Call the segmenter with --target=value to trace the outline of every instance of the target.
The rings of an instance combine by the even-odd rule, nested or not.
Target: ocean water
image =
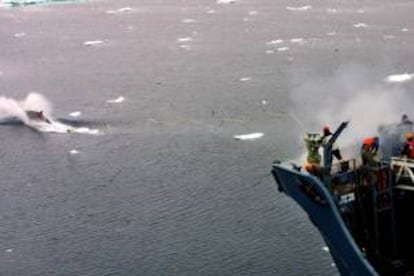
[[[351,91],[375,91],[379,85],[394,96],[413,89],[410,77],[403,82],[387,83],[387,75],[411,76],[414,71],[412,43],[414,24],[410,11],[413,4],[405,1],[355,1],[343,3],[328,1],[310,2],[306,5],[294,5],[288,1],[261,0],[229,1],[157,1],[103,0],[65,5],[45,5],[15,9],[0,9],[0,79],[1,95],[9,100],[0,104],[0,115],[18,110],[17,120],[0,123],[0,275],[338,275],[337,270],[323,240],[304,212],[286,196],[278,192],[270,173],[273,159],[290,160],[302,154],[303,148],[301,138],[304,131],[320,129],[322,114],[330,114],[330,106],[342,114],[341,106],[349,107]],[[49,118],[80,131],[47,131],[27,124],[20,110],[28,109],[25,99],[34,93],[45,100],[40,104],[28,104],[30,109],[48,109]]]

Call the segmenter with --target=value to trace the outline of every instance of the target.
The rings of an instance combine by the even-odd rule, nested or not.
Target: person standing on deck
[[[332,136],[332,132],[331,132],[329,127],[327,126],[326,125],[323,129],[323,144],[327,144],[328,142]],[[338,146],[335,141],[335,143],[332,146],[332,153],[335,158],[339,161],[343,160]]]
[[[401,155],[403,157],[414,159],[414,134],[411,132],[407,132],[405,135],[406,141],[402,150]]]
[[[362,162],[363,165],[366,166],[373,167],[377,166],[379,161],[378,156],[379,142],[379,138],[375,136],[376,137],[368,137],[363,140],[363,143],[360,151]]]
[[[323,143],[323,136],[319,134],[306,133],[304,137],[304,139],[307,151],[307,156],[306,161],[304,166],[305,170],[312,174],[317,175],[320,173],[321,169],[321,160],[322,158],[320,153],[319,150]]]

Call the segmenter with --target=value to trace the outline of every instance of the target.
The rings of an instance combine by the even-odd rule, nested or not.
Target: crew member
[[[329,127],[327,126],[326,125],[323,129],[323,144],[327,144],[328,142],[332,136],[332,134]],[[343,160],[338,146],[335,141],[332,146],[332,153],[335,158],[339,161]]]
[[[407,132],[405,135],[406,140],[405,144],[401,153],[402,156],[405,157],[412,159],[414,159],[414,134],[411,132]]]
[[[363,140],[363,143],[360,152],[362,160],[362,164],[370,167],[374,167],[378,165],[379,160],[378,159],[379,139],[379,138],[375,136],[376,137],[368,137]]]
[[[321,155],[319,152],[319,150],[323,143],[323,138],[320,134],[316,134],[306,133],[304,139],[307,151],[307,155],[306,162],[304,166],[305,170],[315,175],[319,175],[319,174],[321,170],[320,166],[321,162]]]

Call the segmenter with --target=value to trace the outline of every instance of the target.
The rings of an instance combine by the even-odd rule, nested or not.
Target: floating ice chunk
[[[368,25],[364,23],[359,23],[352,25],[356,28],[364,28],[368,27]]]
[[[391,39],[395,39],[395,36],[393,35],[384,35],[383,38],[386,39],[390,40]]]
[[[285,8],[290,11],[307,11],[311,9],[313,7],[310,5],[307,5],[305,6],[296,7],[288,6]]]
[[[117,11],[121,13],[125,12],[129,12],[133,10],[131,7],[124,7],[117,10]]]
[[[294,38],[289,41],[292,43],[303,44],[305,43],[305,39],[301,38]]]
[[[13,248],[8,248],[10,249],[6,249],[5,252],[9,253],[13,252]]]
[[[85,41],[83,44],[87,46],[94,46],[102,44],[104,42],[101,40],[94,40],[90,41]]]
[[[177,41],[179,43],[184,42],[188,42],[192,41],[192,38],[190,37],[181,37],[183,38],[178,38]]]
[[[216,12],[217,11],[210,9],[212,10],[208,10],[207,13],[208,14],[215,14]]]
[[[183,19],[182,18],[181,23],[195,23],[196,21],[196,20],[189,18],[185,18],[187,19]]]
[[[235,138],[233,139],[240,140],[249,140],[261,138],[264,134],[265,133],[253,133],[249,134],[237,135],[232,136]]]
[[[111,99],[106,101],[108,103],[121,103],[126,99],[122,96],[119,97],[115,99]]]
[[[220,4],[230,4],[235,3],[238,1],[236,0],[217,0],[217,2],[215,3]]]
[[[396,74],[390,75],[385,78],[385,81],[390,83],[399,82],[405,82],[413,79],[414,78],[414,74],[411,74],[406,73],[402,74]]]
[[[358,9],[357,12],[358,13],[363,14],[361,13],[365,13],[365,10],[363,9]]]
[[[262,100],[262,105],[266,105],[267,103],[267,101],[266,100]]]
[[[404,32],[408,32],[410,30],[407,28],[402,28],[401,31]]]
[[[18,38],[23,37],[26,35],[24,32],[20,32],[22,33],[18,33],[14,34],[14,37]]]
[[[254,10],[253,11],[249,11],[248,14],[249,16],[253,16],[258,14],[258,12]]]
[[[181,49],[187,50],[191,50],[192,49],[190,45],[184,44],[179,46]]]
[[[251,80],[253,78],[249,77],[243,77],[239,79],[241,82],[246,82]]]
[[[75,154],[79,154],[79,151],[75,149],[71,149],[73,150],[70,150],[70,154],[75,155]]]
[[[277,40],[272,40],[268,42],[266,42],[266,45],[275,45],[283,43],[283,40],[279,39]]]
[[[335,263],[331,263],[330,266],[332,267],[336,267],[336,264]]]
[[[274,52],[274,50],[266,50],[266,54],[273,54]]]
[[[80,111],[77,111],[70,113],[69,116],[74,117],[78,117],[82,114],[81,113]]]
[[[249,18],[245,17],[243,18],[243,22],[245,22],[249,21]]]
[[[280,52],[287,51],[289,50],[289,47],[280,47],[276,49],[276,50]]]
[[[321,248],[323,249],[322,250],[326,251],[324,252],[329,252],[329,247],[325,246]]]
[[[333,8],[327,8],[326,12],[327,10],[327,13],[337,13],[338,12],[337,9]]]
[[[328,36],[335,36],[336,34],[336,32],[335,31],[327,33]]]
[[[109,10],[105,12],[108,14],[116,14],[120,13],[131,12],[133,9],[130,7],[122,7],[124,8],[120,8],[116,10]]]

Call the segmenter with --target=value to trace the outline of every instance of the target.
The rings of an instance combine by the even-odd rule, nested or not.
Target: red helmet
[[[332,134],[329,127],[328,126],[324,126],[326,127],[323,127],[323,134],[326,135],[331,135]]]

